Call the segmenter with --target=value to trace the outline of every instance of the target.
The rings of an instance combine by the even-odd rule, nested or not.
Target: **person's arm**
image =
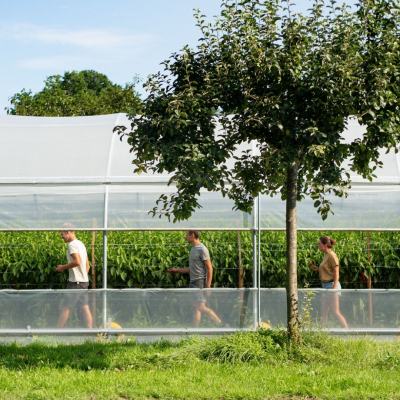
[[[310,265],[310,268],[314,271],[319,271],[319,267],[314,265]]]
[[[89,261],[87,256],[86,263],[86,269],[87,273],[88,273],[90,269],[90,266]]]
[[[339,266],[337,265],[333,267],[333,276],[334,274],[333,281],[334,279],[333,289],[337,289],[337,287],[339,280]]]
[[[205,260],[204,263],[207,273],[207,277],[206,288],[210,288],[211,286],[213,275],[213,269],[210,258],[209,260]]]
[[[167,270],[167,273],[170,274],[179,274],[177,273],[185,274],[190,272],[189,267],[184,267],[186,268],[171,268]]]
[[[73,253],[72,255],[71,253],[72,260],[71,262],[65,265],[58,265],[56,269],[57,272],[62,272],[67,269],[71,269],[76,267],[80,265],[81,264],[81,260],[79,254],[80,253]]]

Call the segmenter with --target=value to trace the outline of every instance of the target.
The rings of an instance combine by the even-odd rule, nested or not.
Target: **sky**
[[[122,85],[130,83],[137,74],[142,81],[137,88],[142,97],[146,96],[142,84],[148,75],[162,70],[160,63],[185,46],[196,47],[200,34],[193,15],[193,9],[199,9],[211,19],[220,12],[221,0],[120,0],[114,3],[108,0],[16,0],[10,1],[0,0],[0,52],[2,59],[0,66],[0,114],[6,114],[5,107],[10,106],[9,98],[23,89],[30,90],[35,93],[43,89],[45,78],[54,75],[63,75],[65,71],[91,69],[104,74],[114,83]],[[296,0],[299,10],[306,10],[311,3],[307,0]]]

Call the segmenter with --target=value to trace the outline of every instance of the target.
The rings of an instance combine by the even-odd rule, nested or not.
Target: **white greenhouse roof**
[[[130,146],[112,129],[118,125],[130,126],[125,114],[86,117],[42,117],[0,116],[0,230],[59,230],[65,222],[73,223],[76,229],[185,229],[189,227],[204,229],[253,229],[253,217],[245,213],[232,211],[233,203],[218,193],[202,192],[200,204],[204,207],[197,211],[189,221],[176,224],[171,223],[165,218],[154,218],[148,214],[161,194],[172,192],[173,188],[167,187],[168,175],[134,174]],[[385,167],[377,171],[378,178],[371,183],[356,176],[351,177],[355,184],[347,200],[333,198],[334,216],[323,222],[313,207],[311,200],[302,201],[298,207],[299,229],[400,229],[399,217],[400,203],[400,157],[392,152],[388,153],[381,156]],[[261,229],[283,229],[285,225],[285,206],[280,199],[261,196]],[[348,129],[343,135],[346,141],[362,136],[363,131],[357,122],[350,122]],[[252,142],[239,150],[247,149],[258,150]]]

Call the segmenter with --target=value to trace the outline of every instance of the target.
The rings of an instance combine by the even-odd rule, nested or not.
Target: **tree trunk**
[[[294,162],[287,170],[287,189],[286,212],[286,244],[287,248],[286,255],[287,259],[286,276],[287,311],[287,328],[290,339],[295,341],[301,344],[301,340],[299,328],[299,309],[297,285],[297,190],[298,168],[298,163]]]

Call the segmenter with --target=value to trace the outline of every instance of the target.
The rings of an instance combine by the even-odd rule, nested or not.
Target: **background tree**
[[[300,341],[298,329],[297,264],[297,230],[296,203],[306,196],[310,196],[323,219],[327,218],[331,204],[326,194],[344,195],[350,186],[349,173],[342,167],[345,159],[351,158],[350,169],[369,179],[373,178],[374,169],[379,165],[379,148],[394,148],[399,138],[399,8],[395,0],[361,0],[354,12],[345,6],[337,8],[334,1],[327,4],[322,0],[314,0],[307,15],[293,14],[289,3],[278,0],[224,0],[220,17],[212,24],[207,23],[198,11],[196,17],[203,36],[197,50],[185,49],[164,62],[165,72],[151,76],[146,84],[150,94],[144,102],[143,115],[132,119],[132,132],[128,132],[128,141],[136,155],[136,172],[151,170],[157,172],[167,171],[174,174],[169,183],[176,185],[176,193],[161,196],[153,212],[173,216],[175,220],[187,219],[199,205],[201,188],[221,192],[234,200],[237,208],[249,212],[257,194],[280,195],[286,204],[288,330],[291,337]],[[258,141],[259,156],[244,153],[236,159],[235,169],[229,171],[224,164],[239,144],[252,140]],[[349,144],[343,142],[342,134],[351,115],[367,127],[364,136]],[[218,119],[224,128],[217,136],[213,133]]]
[[[122,112],[123,113],[135,114],[140,108],[140,101],[138,93],[135,90],[135,82],[127,84],[123,87],[112,83],[105,75],[92,70],[86,70],[79,72],[75,71],[69,72],[65,72],[63,76],[59,75],[50,76],[45,81],[45,86],[43,90],[35,94],[24,89],[10,98],[11,107],[6,108],[8,114],[17,115],[44,116],[79,116],[96,115],[116,113]]]

